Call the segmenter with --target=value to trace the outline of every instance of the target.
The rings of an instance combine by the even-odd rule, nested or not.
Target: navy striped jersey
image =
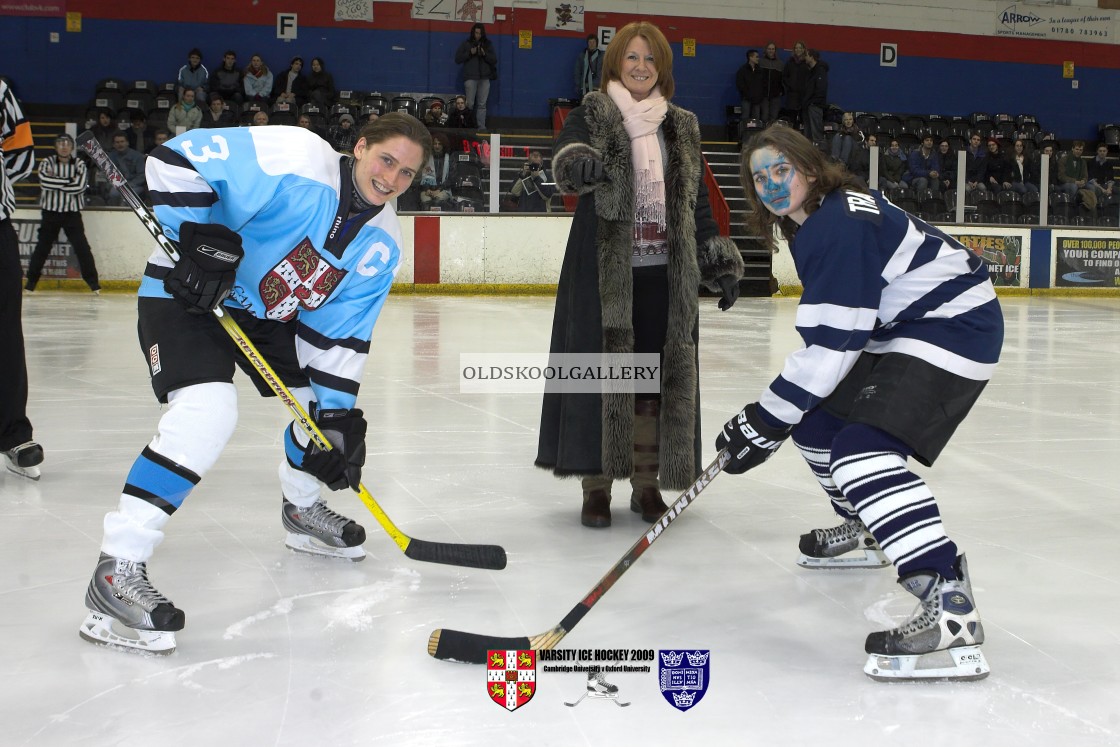
[[[72,156],[66,163],[62,163],[57,155],[51,155],[41,161],[38,170],[41,190],[40,199],[40,206],[43,211],[58,212],[77,212],[82,210],[87,182],[87,167],[81,159]]]
[[[832,191],[800,227],[790,247],[803,290],[795,321],[805,347],[789,355],[782,371],[758,402],[772,416],[792,426],[836,388],[862,352],[907,354],[970,380],[987,381],[997,363],[1003,339],[1003,316],[983,261],[953,238],[890,203],[877,191],[868,194]]]
[[[220,223],[241,235],[245,255],[237,270],[234,288],[226,305],[241,308],[260,318],[296,324],[297,356],[323,409],[353,408],[375,325],[400,263],[401,228],[392,204],[349,216],[351,185],[349,157],[340,155],[313,132],[299,127],[262,126],[189,131],[154,149],[146,164],[146,178],[156,215],[168,236],[176,240],[181,222]],[[167,297],[160,270],[173,264],[158,247],[151,256],[140,290],[140,296]]]
[[[31,128],[25,117],[15,96],[5,80],[0,79],[0,155],[2,159],[0,166],[0,220],[10,218],[14,212],[16,205],[13,184],[29,175],[34,168],[33,142]]]

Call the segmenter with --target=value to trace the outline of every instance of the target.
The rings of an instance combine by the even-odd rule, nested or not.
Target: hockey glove
[[[731,308],[735,303],[739,297],[740,293],[739,283],[733,275],[725,275],[718,278],[717,281],[722,290],[723,295],[717,304],[720,310],[725,311]]]
[[[244,254],[240,236],[225,226],[218,224],[202,224],[185,222],[179,227],[181,256],[164,281],[165,290],[191,313],[202,314],[211,312],[226,298],[235,282],[235,271]]]
[[[301,468],[321,481],[332,490],[340,490],[349,487],[358,492],[361,481],[361,473],[366,454],[365,439],[367,424],[360,409],[340,409],[318,410],[318,403],[312,403],[310,415],[333,447],[330,451],[324,451],[312,442],[308,443],[303,458]]]
[[[571,183],[577,190],[592,186],[605,180],[602,161],[597,158],[589,157],[575,159],[571,164],[570,179]]]
[[[720,450],[727,448],[732,460],[724,467],[724,471],[733,474],[741,474],[761,464],[771,457],[790,434],[791,427],[775,428],[765,423],[759,415],[757,402],[746,406],[740,413],[725,424],[723,431],[716,439],[716,448]]]

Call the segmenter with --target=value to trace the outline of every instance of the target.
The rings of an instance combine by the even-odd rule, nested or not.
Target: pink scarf
[[[607,84],[607,93],[621,112],[625,129],[631,140],[635,195],[635,222],[656,222],[661,230],[666,229],[664,167],[657,132],[667,113],[667,103],[657,86],[644,101],[635,101],[620,81],[612,80]]]

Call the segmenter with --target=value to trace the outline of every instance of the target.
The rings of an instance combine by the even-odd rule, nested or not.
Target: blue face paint
[[[787,161],[785,155],[768,148],[754,152],[751,157],[752,178],[755,190],[763,204],[773,213],[781,214],[788,210],[790,206],[792,184],[796,173],[793,164]]]

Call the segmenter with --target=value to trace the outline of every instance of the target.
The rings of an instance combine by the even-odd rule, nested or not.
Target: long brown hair
[[[623,59],[627,48],[636,36],[643,38],[650,46],[658,78],[657,85],[666,101],[671,100],[675,87],[672,71],[673,54],[667,39],[658,27],[646,21],[628,23],[612,37],[603,59],[600,91],[606,93],[609,81],[621,81],[620,73]]]
[[[787,241],[791,241],[799,226],[794,220],[787,216],[777,217],[763,204],[754,187],[750,164],[752,153],[763,148],[772,147],[784,156],[800,172],[806,183],[807,192],[803,207],[807,215],[815,212],[826,195],[837,189],[867,193],[866,187],[840,164],[829,161],[814,144],[799,132],[785,125],[776,123],[753,136],[742,149],[740,160],[740,178],[746,194],[747,206],[745,221],[751,235],[762,237],[771,251],[776,251],[775,226],[779,228]]]

